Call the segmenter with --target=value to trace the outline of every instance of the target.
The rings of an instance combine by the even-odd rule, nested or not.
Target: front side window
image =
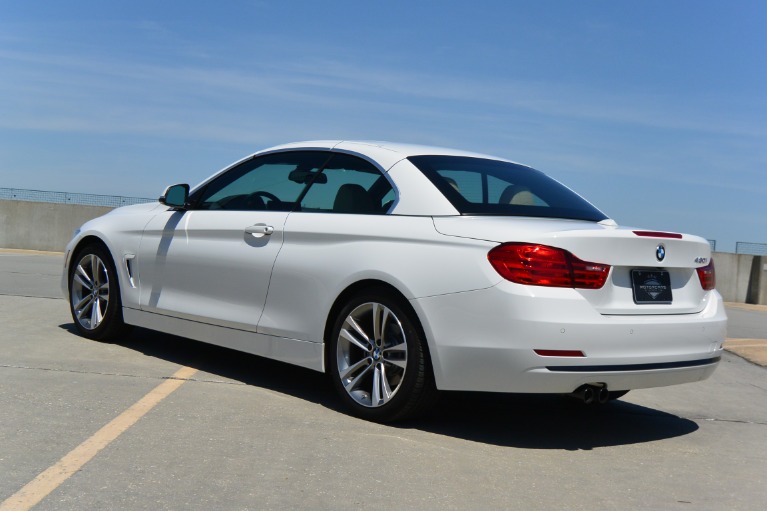
[[[587,220],[598,222],[608,217],[568,188],[539,171],[524,166],[502,161],[470,157],[448,156],[413,156],[408,159],[423,172],[461,214],[472,215],[522,216]]]
[[[313,177],[329,159],[330,153],[307,151],[276,153],[255,157],[231,169],[208,184],[192,199],[197,209],[212,210],[232,210],[243,211],[260,210],[293,211],[299,198]]]

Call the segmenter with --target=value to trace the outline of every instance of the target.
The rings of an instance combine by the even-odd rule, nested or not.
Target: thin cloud
[[[448,104],[458,102],[499,118],[507,117],[510,112],[525,112],[555,118],[566,118],[586,122],[617,123],[660,129],[764,138],[767,134],[759,121],[720,113],[736,111],[728,98],[687,98],[688,108],[679,105],[670,97],[584,90],[576,86],[525,81],[489,81],[349,64],[330,60],[313,61],[310,65],[285,62],[264,62],[245,68],[184,65],[175,66],[151,65],[122,60],[65,55],[50,55],[19,51],[0,50],[0,61],[15,64],[7,70],[17,79],[0,86],[7,93],[20,93],[66,97],[68,101],[94,102],[116,100],[123,102],[174,105],[185,111],[189,100],[241,104],[246,111],[249,105],[264,105],[276,102],[295,103],[318,109],[359,109],[373,112],[398,110],[400,114],[437,115]]]

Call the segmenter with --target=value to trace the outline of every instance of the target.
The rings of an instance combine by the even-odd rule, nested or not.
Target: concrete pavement
[[[67,469],[60,461],[73,458],[83,464],[41,498],[35,510],[170,509],[420,509],[647,509],[760,510],[767,498],[767,370],[728,353],[711,379],[688,385],[633,391],[620,401],[593,410],[559,397],[447,393],[429,417],[391,426],[359,421],[340,412],[330,386],[321,374],[248,355],[141,329],[114,343],[91,342],[76,335],[58,285],[61,255],[2,254],[0,261],[0,511],[8,499],[40,475]],[[731,337],[766,331],[767,313],[731,307]],[[144,413],[119,431],[111,426],[140,402]],[[144,400],[170,379],[179,385],[151,405]],[[114,437],[93,453],[84,451],[105,427]]]
[[[736,354],[753,363],[763,366],[767,366],[767,324],[764,320],[767,316],[767,306],[735,303],[727,303],[728,323],[728,338],[725,344],[725,349]]]

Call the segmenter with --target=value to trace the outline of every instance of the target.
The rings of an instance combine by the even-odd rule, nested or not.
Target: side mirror
[[[178,184],[167,187],[162,196],[158,199],[160,203],[175,208],[181,209],[186,208],[190,189],[189,184]]]

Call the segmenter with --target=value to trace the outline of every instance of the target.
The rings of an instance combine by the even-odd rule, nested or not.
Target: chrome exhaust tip
[[[596,404],[606,404],[609,400],[609,392],[606,384],[584,384],[571,393],[570,396],[581,401],[587,405]]]

